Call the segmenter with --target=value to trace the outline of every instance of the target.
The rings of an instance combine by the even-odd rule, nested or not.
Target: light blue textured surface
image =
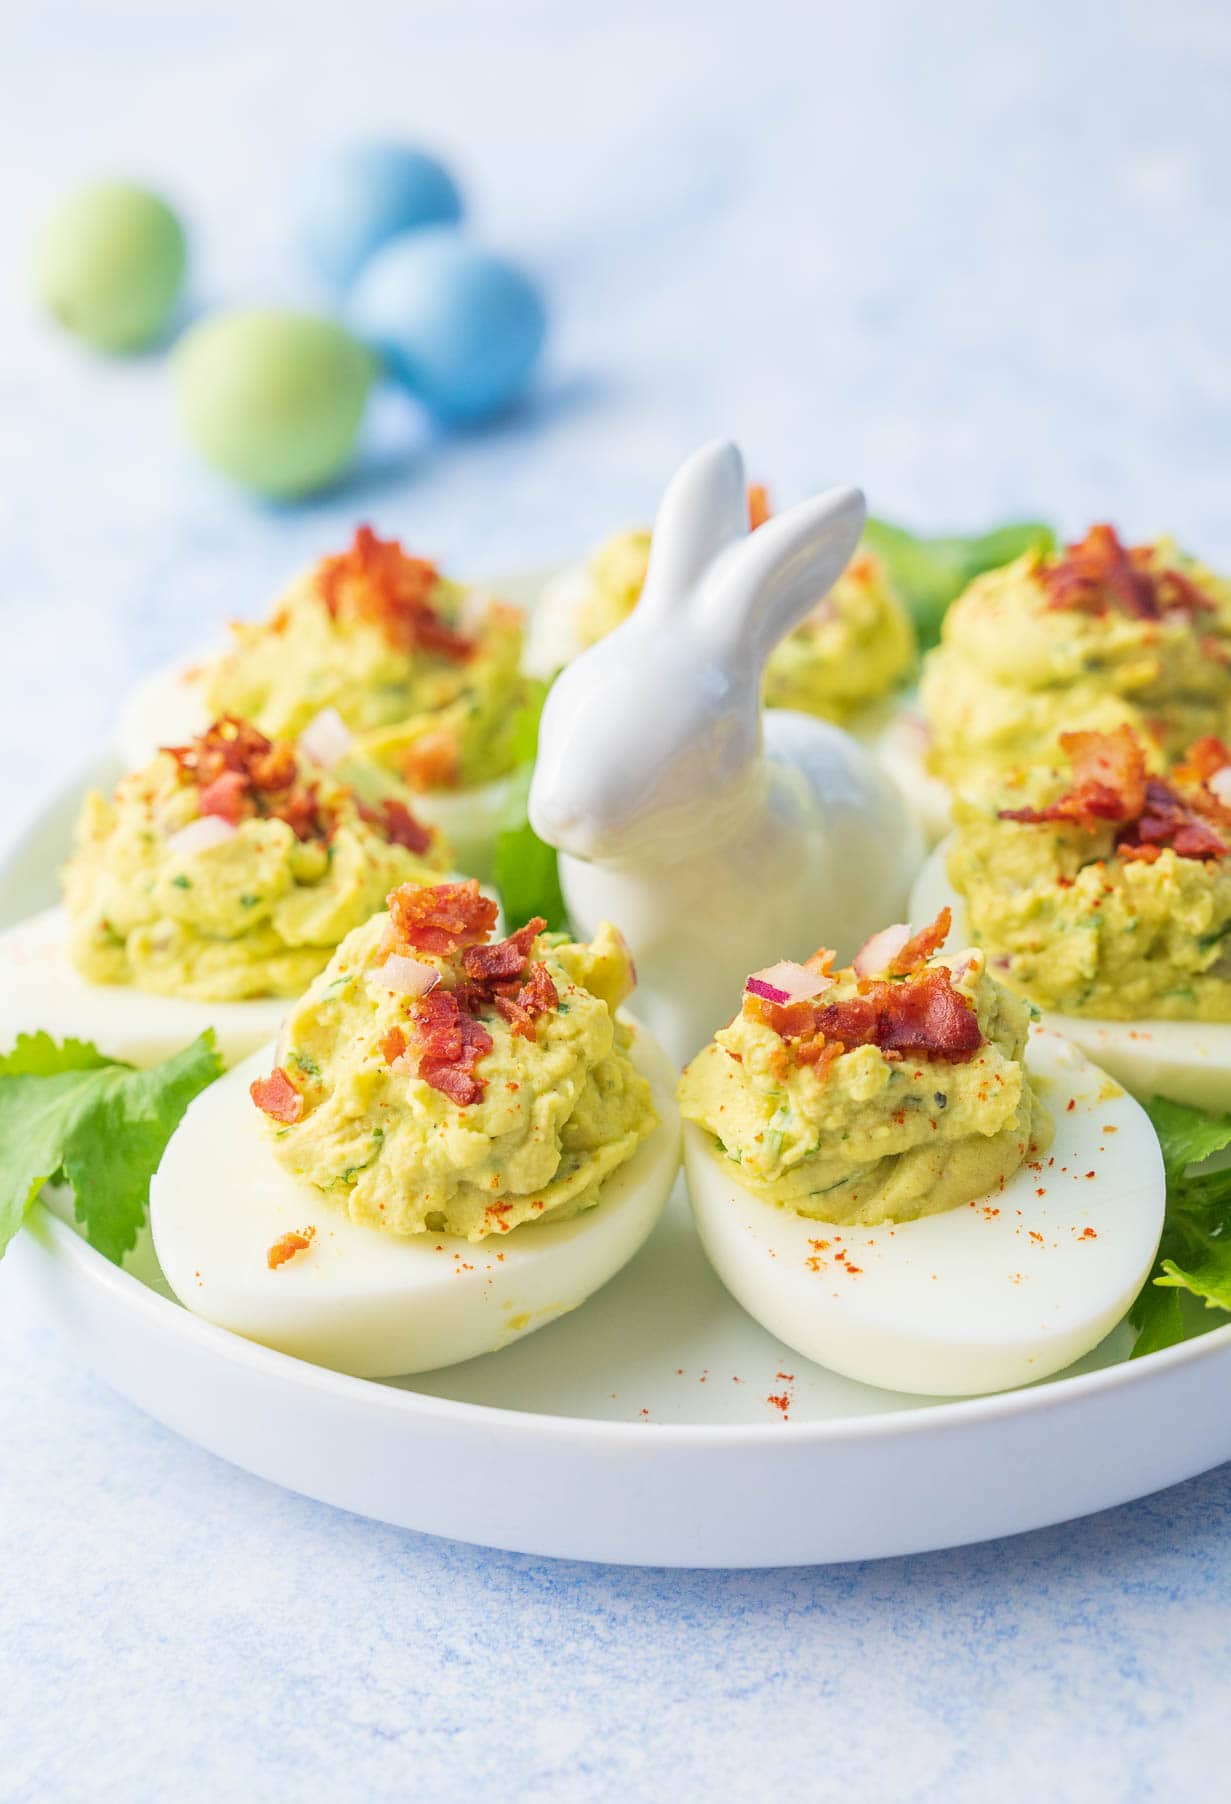
[[[477,227],[537,268],[552,293],[558,325],[539,406],[491,435],[433,443],[395,402],[373,423],[366,481],[295,513],[250,508],[193,466],[173,430],[162,361],[99,365],[40,327],[16,283],[0,299],[0,624],[0,835],[107,730],[124,685],[228,616],[260,607],[278,581],[366,514],[465,572],[542,562],[646,512],[675,460],[709,432],[733,432],[783,500],[824,479],[861,480],[878,510],[940,527],[1040,511],[1072,529],[1107,514],[1136,536],[1167,526],[1214,561],[1231,562],[1227,466],[1231,20],[1198,5],[875,6],[502,4],[299,6],[220,0],[206,9],[52,1],[7,21],[0,171],[0,250],[18,273],[33,223],[63,183],[114,168],[161,181],[194,220],[198,300],[305,297],[292,253],[296,164],[324,139],[364,128],[405,131],[458,157]],[[1105,1518],[979,1549],[835,1571],[694,1576],[584,1569],[433,1543],[341,1516],[232,1471],[142,1419],[48,1341],[20,1286],[0,1273],[0,1529],[0,1797],[7,1799],[612,1798],[1143,1799],[1217,1787],[1226,1764],[1231,1517],[1226,1470]]]

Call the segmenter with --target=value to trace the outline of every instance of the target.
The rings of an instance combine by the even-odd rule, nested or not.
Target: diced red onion
[[[1212,774],[1208,780],[1207,786],[1216,799],[1225,807],[1231,807],[1231,766],[1223,766]]]
[[[895,924],[879,931],[871,937],[854,957],[852,967],[858,976],[864,977],[886,969],[898,955],[911,937],[911,930],[908,924]]]
[[[300,750],[315,763],[325,769],[330,769],[348,755],[353,743],[353,737],[335,708],[327,707],[315,716],[299,736],[298,745]]]
[[[233,838],[237,831],[236,826],[218,815],[206,815],[192,820],[169,837],[166,848],[176,856],[191,856],[221,844]]]
[[[829,975],[812,971],[793,961],[781,961],[747,977],[745,987],[747,991],[764,999],[779,1004],[808,1000],[831,988],[835,980]]]
[[[440,982],[440,974],[435,967],[405,955],[393,953],[370,974],[368,981],[373,988],[414,996],[424,995]]]

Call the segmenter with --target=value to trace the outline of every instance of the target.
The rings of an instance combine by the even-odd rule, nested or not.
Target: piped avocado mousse
[[[248,718],[273,738],[294,738],[322,709],[333,708],[360,743],[360,750],[418,790],[465,789],[506,774],[517,761],[514,729],[525,686],[520,670],[524,626],[519,610],[443,578],[433,563],[407,553],[397,540],[384,540],[362,525],[347,551],[323,559],[282,597],[265,622],[233,625],[233,645],[207,673],[205,688],[211,712]]]
[[[211,1001],[299,995],[351,929],[368,919],[394,884],[432,880],[451,860],[442,836],[420,823],[387,776],[355,756],[340,722],[325,715],[312,724],[298,745],[272,741],[248,722],[224,716],[187,745],[162,750],[147,766],[122,778],[110,799],[95,791],[85,799],[74,852],[63,873],[71,961],[83,976],[99,984],[127,984],[155,994]]]
[[[1231,718],[1231,584],[1183,553],[1168,539],[1127,548],[1110,525],[1098,525],[1055,558],[1033,552],[977,578],[947,612],[940,646],[926,658],[919,692],[931,735],[929,766],[955,793],[994,794],[1007,772],[1054,753],[1064,732],[1077,727],[1108,733],[1127,725],[1140,734],[1156,771],[1202,735],[1226,736]]]
[[[352,1219],[404,1236],[459,1235],[475,1241],[508,1233],[522,1223],[561,1221],[598,1205],[605,1180],[632,1158],[658,1122],[648,1083],[631,1061],[631,1031],[616,1012],[635,984],[631,957],[616,929],[605,925],[588,945],[545,929],[537,917],[503,940],[492,941],[497,909],[474,882],[397,888],[384,911],[350,934],[286,1020],[273,1072],[252,1084],[252,1099],[267,1117],[273,1153],[281,1167],[342,1207]]]
[[[844,724],[906,683],[914,669],[917,651],[913,626],[880,558],[862,549],[815,608],[771,653],[766,668],[764,698],[768,706],[797,710]],[[629,616],[639,599],[648,569],[651,538],[649,531],[640,530],[618,535],[603,544],[589,561],[589,587],[578,613],[577,635],[583,645],[593,644]],[[754,530],[770,517],[766,491],[757,484],[749,491],[749,523]]]
[[[946,908],[931,925],[915,935],[905,925],[886,929],[869,940],[849,969],[834,970],[832,953],[820,951],[804,965],[785,962],[749,977],[740,1012],[687,1066],[679,1087],[681,1112],[712,1135],[714,1154],[739,1166],[740,1182],[757,1195],[796,1214],[842,1225],[905,1221],[955,1208],[997,1190],[1050,1139],[1050,1121],[1024,1062],[1030,1008],[990,977],[982,951],[942,952],[951,918]]]
[[[1005,982],[1041,1007],[1070,1015],[1120,1020],[1231,1021],[1231,749],[1217,737],[1201,738],[1165,776],[1151,773],[1151,746],[1125,725],[1111,733],[1065,732],[1056,768],[1022,773],[1001,788],[997,803],[960,802],[947,860],[949,880],[964,899],[969,930]]]

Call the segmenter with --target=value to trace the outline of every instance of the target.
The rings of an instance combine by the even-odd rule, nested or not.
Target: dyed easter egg
[[[335,289],[346,288],[366,261],[379,247],[403,232],[455,223],[462,215],[461,196],[448,170],[430,154],[392,141],[371,141],[342,147],[318,163],[306,187],[301,235],[308,257],[318,274]]]
[[[186,238],[178,217],[158,195],[131,184],[112,182],[87,187],[64,199],[46,222],[37,244],[35,270],[38,292],[45,307],[64,328],[103,351],[122,352],[137,350],[159,339],[168,325],[178,297],[186,265]]]
[[[446,230],[404,235],[384,246],[365,266],[351,290],[346,309],[350,327],[383,358],[391,372],[440,419],[457,422],[479,421],[507,407],[524,389],[541,351],[548,318],[538,287],[519,268]]]
[[[291,498],[315,491],[337,477],[350,462],[374,372],[374,361],[364,347],[333,321],[293,312],[245,311],[214,316],[192,330],[176,349],[174,373],[178,411],[188,437],[205,461],[236,483],[272,498]]]

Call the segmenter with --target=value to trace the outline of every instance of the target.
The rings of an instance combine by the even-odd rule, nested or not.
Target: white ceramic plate
[[[167,1296],[147,1246],[130,1270],[115,1269],[42,1204],[6,1256],[6,1280],[30,1283],[91,1367],[147,1412],[213,1452],[286,1487],[395,1525],[519,1551],[599,1561],[686,1566],[770,1566],[896,1555],[1018,1532],[1113,1505],[1185,1478],[1231,1457],[1231,1326],[1131,1365],[1121,1329],[1069,1374],[1034,1388],[977,1400],[939,1403],[865,1387],[810,1365],[775,1342],[732,1302],[706,1264],[680,1194],[637,1259],[583,1308],[503,1352],[412,1381],[378,1382],[342,1377],[244,1341],[191,1315]],[[111,781],[115,761],[104,760],[45,810],[0,870],[0,926],[49,904],[83,786]]]

